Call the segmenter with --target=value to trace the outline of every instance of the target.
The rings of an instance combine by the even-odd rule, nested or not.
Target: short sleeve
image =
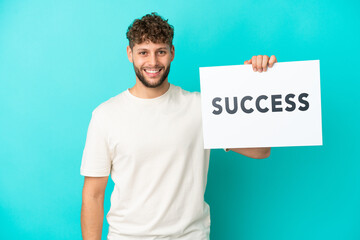
[[[104,129],[104,123],[101,119],[98,112],[93,111],[92,116],[88,129],[85,146],[83,153],[80,174],[84,176],[100,177],[109,175],[111,168],[111,160],[108,142],[107,132]]]

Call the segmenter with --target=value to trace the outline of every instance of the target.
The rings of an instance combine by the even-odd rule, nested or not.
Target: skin
[[[174,46],[170,47],[168,44],[162,43],[153,43],[149,41],[139,44],[135,44],[132,49],[128,45],[127,50],[127,54],[129,61],[133,64],[135,71],[138,70],[145,80],[151,85],[157,85],[161,79],[170,67],[170,65],[173,60],[175,55],[175,51]],[[167,76],[164,80],[163,83],[155,88],[150,88],[146,86],[142,83],[136,74],[136,82],[134,86],[129,89],[130,93],[137,97],[146,99],[150,98],[154,98],[163,95],[168,89],[170,85]],[[149,74],[145,71],[148,69],[161,69],[158,75]]]
[[[84,240],[101,240],[102,229],[104,214],[104,207],[103,207],[105,191],[108,179],[108,177],[85,177],[83,189],[82,194],[81,221],[82,236]]]
[[[245,65],[249,64],[253,64],[252,65],[254,72],[259,72],[259,73],[268,71],[267,70],[267,66],[271,68],[277,61],[276,57],[273,55],[270,57],[266,55],[259,55],[257,56],[253,56],[250,60],[246,60],[244,63]]]
[[[130,93],[137,97],[147,99],[159,97],[167,91],[170,85],[166,73],[170,68],[170,63],[174,60],[175,52],[174,46],[162,43],[153,43],[148,41],[140,44],[135,44],[133,48],[127,47],[127,54],[129,61],[133,64],[136,75],[136,82],[134,86],[129,89]],[[85,177],[82,195],[81,222],[82,234],[84,240],[101,240],[102,225],[104,216],[104,210],[103,206],[104,198],[108,177]],[[245,61],[244,64],[252,64],[253,70],[260,73],[267,71],[267,67],[272,67],[276,60],[275,56],[258,55],[253,57],[249,60]],[[230,148],[230,150],[251,158],[259,159],[266,158],[270,155],[271,148]],[[146,72],[148,70],[161,70],[154,74]]]

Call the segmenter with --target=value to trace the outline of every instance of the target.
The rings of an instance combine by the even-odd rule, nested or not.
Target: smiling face
[[[154,43],[150,41],[147,41],[142,43],[134,45],[132,49],[128,45],[127,52],[129,61],[133,63],[134,69],[136,74],[137,82],[141,82],[145,87],[151,88],[155,88],[161,86],[167,79],[170,69],[170,65],[174,58],[174,46],[170,47],[167,43]]]

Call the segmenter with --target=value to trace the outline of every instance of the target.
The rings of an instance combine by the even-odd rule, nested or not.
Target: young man
[[[129,27],[127,33],[128,40],[127,55],[135,70],[136,82],[133,87],[101,104],[93,111],[82,159],[81,174],[85,176],[81,217],[83,240],[101,239],[103,216],[103,205],[105,188],[110,174],[115,184],[111,199],[111,207],[107,217],[109,224],[108,240],[143,240],[164,239],[193,240],[208,240],[210,233],[210,212],[208,204],[204,201],[210,150],[203,149],[203,141],[200,100],[200,93],[191,93],[169,83],[168,76],[175,52],[172,42],[174,32],[173,27],[158,15],[153,13],[134,21]],[[276,61],[275,56],[269,57],[259,55],[244,63],[252,64],[255,71],[261,72],[272,66]],[[270,148],[243,148],[231,150],[252,158],[267,158],[270,153]]]

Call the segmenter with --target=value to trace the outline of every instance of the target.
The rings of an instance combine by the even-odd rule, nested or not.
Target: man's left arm
[[[231,148],[227,149],[230,150],[248,157],[257,159],[261,159],[266,158],[270,156],[271,148],[269,147],[263,147],[261,148]]]
[[[277,61],[276,57],[273,55],[270,57],[266,55],[259,55],[257,56],[253,56],[250,60],[246,60],[243,64],[252,64],[253,71],[261,73],[262,72],[266,72],[268,67],[272,67]],[[228,149],[230,150],[248,157],[257,159],[261,159],[266,158],[270,156],[271,148],[269,147],[263,147],[261,148],[232,148]]]

